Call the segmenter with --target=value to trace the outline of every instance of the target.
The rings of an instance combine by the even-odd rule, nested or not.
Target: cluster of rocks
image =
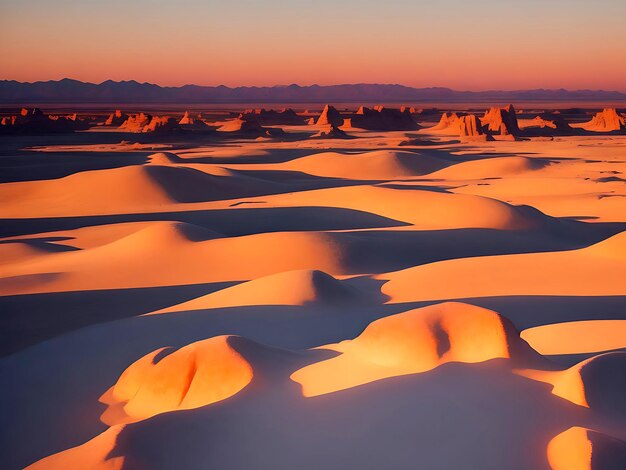
[[[165,133],[187,131],[208,131],[212,129],[202,120],[202,115],[192,116],[187,110],[183,117],[179,119],[169,116],[153,116],[147,113],[127,114],[119,110],[117,110],[106,119],[104,126],[116,126],[120,129],[128,132],[139,133]]]
[[[238,118],[247,121],[257,121],[261,126],[276,125],[301,125],[305,124],[305,118],[299,115],[291,108],[283,108],[282,110],[278,111],[272,109],[268,110],[261,108],[259,109],[247,109],[243,112],[239,114]]]
[[[5,134],[33,134],[56,133],[64,133],[87,129],[89,125],[74,114],[68,115],[48,115],[38,108],[22,108],[19,114],[3,117],[0,121],[0,133]]]
[[[412,116],[412,110],[415,112],[413,108],[404,107],[400,109],[388,108],[381,106],[377,106],[372,109],[367,107],[361,106],[356,113],[349,118],[345,120],[345,126],[348,127],[369,130],[385,131],[406,130],[415,130],[420,128]]]

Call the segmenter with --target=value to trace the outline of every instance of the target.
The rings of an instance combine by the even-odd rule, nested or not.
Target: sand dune
[[[517,371],[520,375],[553,385],[552,393],[582,407],[589,408],[596,414],[604,417],[604,419],[618,423],[626,417],[626,406],[623,400],[623,395],[626,389],[626,379],[622,373],[626,364],[626,352],[611,352],[594,356],[562,371],[549,371],[526,369]]]
[[[453,299],[506,295],[570,295],[574,296],[623,295],[626,291],[623,280],[626,275],[626,231],[584,249],[560,252],[509,255],[451,260],[417,267],[381,276],[389,280],[381,290],[395,302]]]
[[[622,441],[592,430],[580,427],[572,427],[558,435],[550,441],[548,448],[548,459],[552,470],[618,470],[622,462],[626,460],[626,442]]]
[[[607,351],[615,349],[626,348],[626,320],[588,320],[544,325],[524,330],[521,335],[532,347],[543,355],[572,354]]]
[[[186,302],[152,313],[164,313],[250,305],[277,305],[342,304],[363,301],[366,295],[349,286],[344,285],[329,274],[316,270],[300,270],[283,272],[256,279]]]
[[[163,206],[179,203],[193,203],[253,196],[281,192],[285,189],[281,184],[241,175],[217,166],[203,166],[201,170],[196,167],[175,165],[179,160],[168,154],[154,154],[149,165],[83,172],[55,180],[11,183],[0,187],[0,197],[6,197],[15,203],[0,212],[3,217],[18,217],[38,212],[38,216],[122,213],[152,209],[157,210]],[[108,194],[107,198],[99,198],[97,194]]]
[[[288,233],[265,233],[240,237],[217,238],[214,232],[187,224],[160,222],[109,243],[92,249],[68,252],[0,268],[1,289],[4,294],[12,293],[65,291],[175,285],[227,281],[241,281],[284,271],[302,269],[317,269],[337,274],[345,271],[341,251],[336,240],[327,234],[302,232]]]
[[[463,180],[493,178],[505,176],[511,176],[544,168],[549,163],[544,160],[519,156],[513,157],[498,157],[461,162],[446,168],[430,173],[428,177],[457,180]]]
[[[33,470],[62,470],[70,468],[87,468],[105,470],[122,470],[124,467],[124,457],[111,457],[111,452],[114,447],[119,434],[124,428],[124,426],[113,426],[101,434],[95,437],[86,443],[57,454],[52,455],[46,458],[36,462],[26,468]]]
[[[171,411],[198,408],[230,397],[250,383],[254,374],[252,367],[233,347],[228,336],[219,336],[185,346],[177,350],[166,348],[159,349],[141,358],[124,371],[116,383],[100,400],[109,406],[100,419],[109,425],[124,424],[149,418],[157,414]]]
[[[396,179],[427,174],[446,166],[448,162],[426,155],[421,155],[410,152],[381,150],[372,152],[353,154],[343,154],[332,152],[317,153],[309,156],[299,158],[283,164],[283,168],[295,170],[318,176],[328,176],[355,179]]]
[[[420,229],[489,228],[512,230],[537,227],[547,222],[550,218],[530,207],[513,206],[494,199],[467,195],[409,188],[403,189],[378,186],[355,186],[350,187],[326,189],[275,196],[268,198],[272,203],[284,205],[315,205],[320,204],[366,211],[411,224]]]
[[[302,385],[304,395],[308,397],[329,393],[390,377],[427,371],[447,362],[480,362],[496,358],[509,358],[513,355],[519,359],[525,356],[532,357],[532,350],[519,338],[510,324],[493,311],[461,303],[445,303],[409,311],[381,319],[369,325],[357,339],[323,347],[342,352],[340,356],[308,366],[295,372],[291,378]]]

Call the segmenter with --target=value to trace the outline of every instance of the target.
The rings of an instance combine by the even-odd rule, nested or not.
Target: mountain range
[[[109,80],[96,84],[66,78],[56,81],[22,82],[11,80],[0,80],[0,103],[11,104],[44,103],[254,103],[377,102],[449,102],[496,101],[591,101],[626,100],[626,93],[616,91],[551,89],[468,91],[460,91],[442,87],[415,88],[396,84],[347,84],[323,86],[319,85],[303,86],[295,84],[283,86],[259,87],[240,87],[185,85],[178,87],[168,87],[134,81],[117,81]]]

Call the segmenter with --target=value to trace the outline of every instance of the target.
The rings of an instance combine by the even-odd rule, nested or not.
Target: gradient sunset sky
[[[92,82],[127,79],[170,85],[194,84],[209,85],[246,85],[368,83],[399,83],[412,86],[445,86],[457,89],[588,88],[626,91],[626,0],[392,0],[384,1],[362,0],[256,0],[0,0],[0,78],[27,81],[57,79],[68,77]]]

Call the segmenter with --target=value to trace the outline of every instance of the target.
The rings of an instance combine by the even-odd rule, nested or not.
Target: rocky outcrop
[[[395,130],[417,130],[419,127],[411,115],[411,108],[405,108],[400,109],[386,108],[382,106],[378,106],[373,109],[361,106],[353,116],[345,121],[345,126],[348,127],[370,130],[392,131]]]

